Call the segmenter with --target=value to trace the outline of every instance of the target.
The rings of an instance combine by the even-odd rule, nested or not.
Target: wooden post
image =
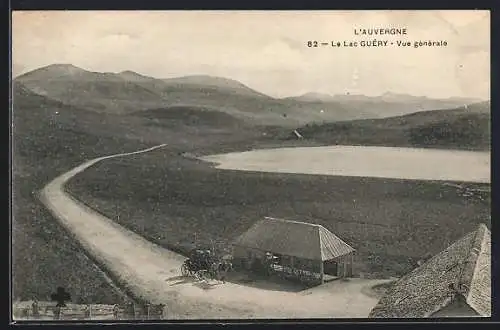
[[[27,318],[31,318],[29,317],[33,315],[30,315],[30,310],[28,307],[26,308],[21,309],[21,316]]]
[[[325,283],[324,282],[324,263],[322,259],[320,259],[320,274],[321,284]]]
[[[164,304],[160,303],[160,304],[153,305],[153,314],[154,320],[160,319],[159,320],[163,319],[163,312]]]
[[[87,304],[84,308],[84,314],[83,318],[84,320],[86,319],[90,319],[90,304]]]
[[[61,307],[57,307],[59,306],[55,307],[54,312],[54,318],[55,320],[59,320],[61,317]]]
[[[349,268],[349,276],[352,277],[353,275],[353,266],[354,252],[352,252],[349,259],[350,263]]]
[[[353,277],[354,275],[353,270],[354,256],[354,252],[352,252],[350,256],[349,274],[349,277]]]
[[[34,317],[38,317],[39,315],[39,310],[38,301],[36,300],[34,300],[32,304],[32,314]]]
[[[342,277],[345,278],[347,277],[347,258],[348,257],[344,256],[342,258]]]
[[[118,319],[119,309],[119,307],[116,303],[113,308],[113,315],[115,320]]]
[[[130,302],[129,302],[126,307],[126,313],[127,317],[130,317],[131,319],[135,319],[135,307],[134,303]]]

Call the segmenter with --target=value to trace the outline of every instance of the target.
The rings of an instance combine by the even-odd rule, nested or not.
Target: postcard
[[[357,11],[13,11],[12,16],[12,321],[47,321],[178,320],[317,319],[442,318],[491,316],[490,43],[490,12],[485,10]]]

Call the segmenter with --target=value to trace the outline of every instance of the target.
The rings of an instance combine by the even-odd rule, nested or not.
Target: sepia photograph
[[[185,11],[13,11],[11,19],[11,322],[34,321],[61,322],[68,321],[279,320],[302,319],[341,320],[491,318],[491,223],[490,12],[486,10],[260,11]]]

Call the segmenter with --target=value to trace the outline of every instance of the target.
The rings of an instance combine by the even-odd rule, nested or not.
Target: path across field
[[[131,156],[164,147],[164,144],[149,149],[97,158],[86,162],[56,178],[44,187],[39,197],[47,208],[98,262],[105,266],[105,270],[137,296],[154,304],[163,303],[167,306],[166,313],[169,319],[280,318],[325,318],[366,317],[373,306],[377,303],[377,299],[363,293],[368,288],[376,284],[386,282],[382,280],[352,279],[348,281],[335,281],[306,291],[298,292],[273,291],[231,283],[220,284],[216,282],[196,282],[182,277],[180,271],[184,257],[161,247],[128,230],[68,195],[64,189],[65,183],[74,176],[100,161],[116,157]]]

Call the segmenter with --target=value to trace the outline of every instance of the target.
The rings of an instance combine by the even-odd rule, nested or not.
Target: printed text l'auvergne
[[[389,35],[407,35],[407,28],[355,28],[354,31],[354,35],[365,36],[370,36]]]

